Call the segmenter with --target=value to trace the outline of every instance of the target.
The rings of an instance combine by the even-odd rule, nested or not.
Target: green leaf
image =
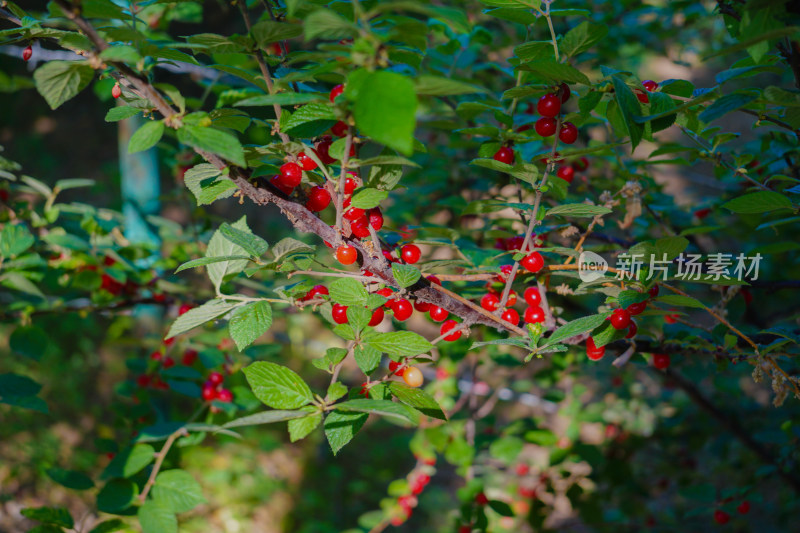
[[[166,337],[171,338],[208,322],[225,314],[238,305],[238,303],[229,303],[219,299],[215,299],[209,301],[198,307],[190,310],[177,318],[173,323]]]
[[[232,242],[223,235],[220,230],[217,230],[210,240],[206,253],[206,257],[216,257],[236,255],[247,255],[246,250],[240,246]],[[236,274],[242,271],[247,265],[247,261],[241,260],[236,260],[232,261],[225,261],[209,265],[207,269],[209,277],[218,291],[223,281],[226,276]],[[251,233],[244,216],[231,226],[244,232]]]
[[[339,304],[347,306],[365,306],[368,293],[360,281],[350,278],[338,278],[331,283],[328,288],[331,300]]]
[[[153,447],[147,444],[138,444],[132,447],[129,447],[117,453],[110,463],[107,466],[101,475],[101,479],[118,478],[127,478],[132,476],[142,470],[154,460],[155,451]]]
[[[210,127],[206,127],[188,124],[184,124],[181,128],[177,130],[177,136],[179,141],[190,146],[216,154],[238,166],[242,167],[246,166],[243,149],[238,139],[233,134]]]
[[[250,303],[236,310],[230,319],[229,324],[229,329],[230,335],[236,344],[237,348],[241,351],[257,339],[269,329],[272,324],[272,309],[268,302],[262,301]]]
[[[9,346],[11,351],[35,360],[40,360],[48,345],[48,335],[40,328],[36,326],[20,326],[14,330],[9,339]]]
[[[675,306],[695,308],[703,309],[704,305],[696,299],[691,297],[674,294],[657,297],[657,301],[670,306]]]
[[[342,397],[347,394],[348,390],[346,386],[342,383],[337,381],[330,384],[327,391],[326,398],[326,402],[334,402]]]
[[[27,508],[20,510],[21,514],[27,518],[47,524],[52,524],[69,529],[74,528],[74,520],[67,509],[59,507],[41,507],[37,508]]]
[[[728,113],[741,108],[749,104],[758,99],[758,94],[754,92],[748,93],[739,92],[725,95],[715,101],[698,115],[698,118],[705,123],[709,123],[723,116]]]
[[[152,490],[154,500],[170,508],[175,514],[189,511],[197,506],[206,502],[200,485],[191,474],[183,470],[177,469],[159,472]]]
[[[81,61],[51,61],[44,64],[35,71],[33,77],[37,91],[44,97],[51,109],[55,109],[75,96],[89,84],[93,77],[95,71],[88,63]]]
[[[322,414],[320,411],[316,411],[302,418],[291,419],[288,423],[288,429],[291,442],[295,442],[304,438],[312,432],[322,421]]]
[[[0,257],[10,258],[18,255],[30,248],[35,243],[35,238],[24,224],[14,224],[6,223],[0,233]]]
[[[115,519],[102,522],[89,531],[89,533],[113,533],[122,529],[125,528],[125,524],[119,519]]]
[[[668,261],[675,260],[689,245],[689,241],[685,237],[677,236],[659,238],[655,243],[655,255],[657,260],[662,260],[665,254]]]
[[[227,262],[237,260],[242,260],[249,261],[251,256],[245,255],[230,255],[232,256],[206,257],[200,258],[186,262],[179,266],[175,271],[175,274],[188,269],[220,262]]]
[[[341,411],[345,411],[367,413],[390,417],[399,421],[415,425],[419,423],[419,418],[416,412],[410,409],[405,405],[388,400],[364,399],[356,399],[336,404],[336,410]]]
[[[351,440],[364,424],[368,418],[367,414],[356,412],[347,412],[335,410],[326,415],[324,426],[324,432],[334,455],[335,455]]]
[[[307,412],[302,410],[276,410],[272,411],[266,411],[243,417],[231,421],[221,426],[224,428],[229,428],[267,424],[290,420],[307,416]]]
[[[415,91],[418,96],[448,96],[479,93],[480,92],[488,92],[484,88],[468,83],[448,78],[428,75],[421,75],[415,79]]]
[[[350,93],[350,98],[355,102],[353,108],[356,125],[363,135],[409,156],[413,151],[413,137],[416,121],[417,98],[413,82],[405,76],[390,71],[381,71],[368,74],[359,85],[358,90]]]
[[[317,38],[332,40],[338,40],[353,36],[357,33],[357,29],[354,24],[339,15],[333,11],[326,9],[320,9],[306,16],[303,25],[304,33],[306,41]]]
[[[297,110],[281,124],[282,130],[288,134],[303,137],[313,137],[322,133],[333,125],[337,119],[332,106],[326,102],[312,102],[301,107]]]
[[[662,92],[654,92],[649,94],[650,104],[650,112],[654,115],[660,115],[676,107],[674,102],[670,96]],[[662,118],[656,119],[651,121],[651,129],[653,133],[663,130],[673,125],[677,118],[677,114],[671,114]]]
[[[562,204],[547,210],[545,215],[556,215],[578,217],[591,217],[608,214],[612,212],[612,210],[603,206],[584,204]]]
[[[494,511],[502,516],[506,517],[510,517],[514,516],[514,512],[509,504],[503,501],[497,500],[490,500],[487,505]]]
[[[143,504],[138,511],[138,517],[141,527],[143,533],[178,533],[178,522],[174,512],[166,505],[158,501],[150,500]]]
[[[151,120],[146,122],[131,136],[128,147],[128,153],[135,153],[146,150],[156,145],[163,135],[165,128],[164,122],[160,120]]]
[[[381,352],[370,346],[359,345],[354,348],[354,357],[357,364],[366,376],[370,374],[379,366],[381,358]],[[348,313],[351,311],[348,308]]]
[[[635,117],[641,116],[641,109],[637,98],[633,92],[628,86],[620,77],[615,75],[611,77],[615,91],[614,96],[617,103],[626,127],[628,135],[630,136],[632,148],[635,149],[641,140],[643,133],[643,126],[635,121]]]
[[[107,482],[97,495],[97,504],[98,510],[108,513],[118,513],[130,507],[134,502],[138,493],[137,485],[130,480],[117,478]]]
[[[110,109],[107,113],[105,117],[105,122],[115,122],[123,120],[134,116],[142,112],[142,110],[131,106],[118,106]]]
[[[248,382],[256,397],[266,405],[275,409],[297,409],[312,402],[312,394],[307,384],[292,370],[274,363],[259,361],[251,364],[243,370]]]
[[[532,72],[538,78],[548,81],[557,82],[579,83],[590,86],[591,82],[587,76],[572,66],[558,62],[553,59],[538,59],[521,64],[517,68],[520,70]]]
[[[373,188],[366,187],[364,188],[360,188],[352,197],[351,206],[362,209],[370,209],[377,206],[388,197],[388,191],[380,190]]]
[[[115,61],[134,64],[140,61],[142,58],[137,49],[129,45],[117,44],[109,47],[102,51],[99,55],[100,58],[109,61]]]
[[[392,272],[395,279],[401,288],[406,288],[416,283],[421,278],[421,273],[419,269],[411,265],[396,263],[392,263]]]
[[[593,330],[603,324],[610,313],[603,313],[582,317],[571,321],[557,329],[546,341],[545,346],[555,344],[562,341]]]
[[[584,21],[567,32],[559,44],[559,50],[568,57],[573,57],[587,50],[606,36],[609,30],[605,25],[599,24],[593,24],[588,21]]]
[[[184,174],[184,182],[195,197],[199,206],[212,203],[218,199],[229,197],[237,187],[230,179],[222,175],[221,171],[210,164],[205,163],[194,166]]]
[[[399,381],[389,381],[389,388],[392,394],[403,403],[412,407],[418,410],[427,416],[443,420],[447,420],[446,415],[433,397],[420,388],[413,388]]]
[[[395,332],[381,333],[371,337],[366,341],[369,345],[382,352],[387,353],[390,357],[395,356],[412,356],[428,352],[434,346],[421,335],[408,331],[397,331]]]
[[[287,92],[283,93],[278,93],[270,95],[261,95],[241,100],[233,104],[234,107],[261,106],[271,106],[275,104],[282,105],[295,105],[324,100],[324,96],[320,93],[306,93]]]
[[[46,470],[47,475],[57,483],[65,487],[76,490],[87,490],[94,487],[94,483],[89,477],[82,473],[63,469],[58,467],[54,467]]]
[[[252,35],[260,47],[264,47],[269,44],[276,42],[293,38],[303,34],[303,28],[299,25],[282,22],[277,22],[270,20],[264,20],[253,25],[250,31]]]
[[[789,198],[779,193],[772,191],[759,191],[735,198],[723,204],[722,207],[736,213],[750,214],[767,212],[782,209],[792,209],[792,203]]]

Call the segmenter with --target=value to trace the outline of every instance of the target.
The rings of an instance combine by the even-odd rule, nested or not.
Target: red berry
[[[208,377],[208,382],[215,386],[219,385],[223,382],[224,378],[222,374],[218,372],[211,372]]]
[[[372,314],[371,318],[368,325],[373,327],[378,325],[383,321],[385,314],[384,309],[382,306],[375,309]]]
[[[329,152],[332,141],[330,137],[325,137],[316,145],[315,150],[321,162],[327,165],[332,163],[336,161],[333,157],[330,156]]]
[[[111,93],[112,97],[116,99],[120,97],[122,93],[119,83],[116,83],[112,88]]]
[[[571,92],[569,86],[565,83],[561,83],[559,87],[561,99],[561,104],[566,103],[569,99],[571,95]]]
[[[524,315],[524,321],[527,323],[541,323],[545,321],[545,316],[544,312],[542,308],[538,306],[531,306],[526,309]]]
[[[634,316],[642,313],[645,309],[647,305],[647,301],[640,302],[631,304],[626,308],[629,313]]]
[[[546,94],[540,98],[537,104],[537,109],[540,115],[544,117],[556,117],[559,113],[561,109],[561,100],[554,94]]]
[[[500,302],[500,298],[496,294],[492,293],[486,293],[482,298],[480,303],[481,307],[488,311],[495,311]]]
[[[337,97],[342,94],[344,90],[344,86],[343,84],[339,84],[332,89],[329,96],[331,102],[334,102]]]
[[[647,91],[652,92],[656,90],[658,88],[659,84],[656,82],[652,80],[646,80],[642,82],[642,85]]]
[[[179,307],[178,314],[179,316],[184,314],[193,308],[194,307],[190,304],[183,304]]]
[[[481,492],[476,495],[475,500],[477,504],[482,506],[487,505],[489,501],[486,495],[482,492]]]
[[[354,207],[349,207],[351,204],[350,198],[346,198],[343,204],[345,211],[343,215],[344,218],[350,221],[354,221],[359,218],[365,215],[365,210],[360,208]]]
[[[511,307],[515,305],[517,301],[517,294],[514,290],[510,290],[509,293],[506,304],[507,306]]]
[[[664,321],[668,324],[673,324],[677,323],[677,321],[678,315],[674,314],[670,314],[672,315],[665,315],[664,317]]]
[[[386,287],[379,289],[376,293],[388,299],[393,297],[394,293],[394,291],[389,287]]]
[[[737,508],[738,513],[743,515],[748,513],[750,510],[750,506],[751,508],[749,501],[746,500],[741,502],[741,503]]]
[[[171,357],[165,357],[162,362],[162,367],[165,369],[171,368],[171,367],[175,366],[175,362],[173,358]]]
[[[524,242],[524,236],[516,236],[506,239],[505,240],[505,250],[510,251],[514,250],[517,251],[521,250]]]
[[[565,122],[562,126],[559,134],[559,138],[563,143],[568,144],[573,144],[577,140],[578,134],[578,130],[576,126],[570,122]]]
[[[571,166],[563,166],[558,169],[557,173],[557,177],[558,177],[570,183],[573,181],[575,172],[574,168]]]
[[[730,519],[730,515],[726,512],[721,510],[715,510],[713,517],[714,517],[715,522],[721,525],[728,523]]]
[[[659,285],[655,285],[649,289],[648,294],[653,298],[657,297],[659,293]]]
[[[657,369],[664,370],[670,366],[670,356],[667,354],[653,354],[653,366]]]
[[[514,164],[515,155],[513,149],[506,146],[502,146],[493,156],[494,160],[510,165]]]
[[[303,299],[308,300],[314,299],[317,295],[328,295],[329,291],[326,286],[322,285],[317,285],[311,288]]]
[[[384,219],[381,210],[376,207],[369,210],[368,214],[369,220],[369,224],[373,229],[377,231],[381,229],[384,223]]]
[[[413,307],[409,301],[405,299],[399,299],[393,302],[392,302],[390,306],[394,314],[394,318],[399,321],[404,321],[411,317],[413,311]]]
[[[527,476],[529,473],[530,469],[529,465],[522,463],[516,466],[516,474],[519,476]]]
[[[389,369],[391,373],[396,374],[399,369],[402,368],[403,364],[402,362],[393,361],[389,361]]]
[[[618,330],[627,329],[631,322],[631,314],[627,310],[619,309],[615,309],[610,318],[611,323],[614,328]]]
[[[587,355],[589,359],[596,361],[602,359],[605,353],[605,346],[598,348],[595,343],[593,338],[589,337],[586,344],[587,350]]]
[[[349,245],[342,245],[337,248],[336,255],[337,259],[341,264],[346,265],[351,265],[356,261],[357,257],[357,252],[355,248]]]
[[[471,533],[473,529],[471,526],[467,525],[463,525],[459,527],[459,533]]]
[[[627,339],[629,339],[634,338],[638,331],[638,327],[634,321],[631,321],[631,323],[629,327],[629,330],[625,337]]]
[[[331,129],[331,132],[338,137],[346,137],[348,129],[348,125],[342,121],[338,121]]]
[[[343,324],[348,322],[347,311],[347,307],[339,304],[334,304],[332,307],[332,317],[335,323],[339,324]]]
[[[408,264],[413,264],[418,262],[421,256],[421,251],[416,245],[412,244],[407,244],[401,247],[401,257],[404,262]]]
[[[557,125],[554,118],[546,117],[541,117],[535,124],[535,129],[536,133],[542,137],[549,137],[555,134]]]
[[[233,401],[233,396],[232,392],[228,389],[223,388],[218,391],[216,395],[218,401],[225,403],[229,403]]]
[[[213,385],[207,382],[203,387],[201,393],[203,400],[207,401],[211,401],[215,399],[217,395],[217,391]]]
[[[25,62],[29,61],[32,56],[33,51],[31,45],[29,45],[23,50],[22,55],[22,57]]]
[[[513,269],[513,265],[503,265],[500,267],[501,275],[497,277],[501,281],[506,281],[509,276],[510,276]],[[516,279],[516,275],[515,274],[514,279]]]
[[[323,210],[331,204],[331,195],[325,187],[321,186],[314,186],[309,192],[306,204],[306,208],[313,212],[318,212]]]
[[[192,366],[197,359],[199,354],[197,350],[191,349],[187,349],[184,353],[182,359],[182,364],[186,366]]]
[[[355,190],[358,186],[356,181],[352,178],[346,176],[344,188],[344,193],[347,195],[352,195]]]
[[[644,104],[648,104],[649,103],[649,99],[648,95],[644,92],[637,89],[634,92],[637,98],[640,102]]]
[[[369,220],[366,215],[365,215],[351,222],[350,228],[354,236],[361,239],[369,237],[370,233],[369,228]]]
[[[305,151],[298,153],[297,160],[303,171],[310,171],[315,169],[319,166],[312,158],[307,155]]]
[[[148,375],[142,374],[144,375],[139,375],[136,379],[137,386],[141,388],[145,388],[149,385],[151,381],[151,377]]]
[[[520,317],[518,312],[514,309],[508,308],[502,313],[501,318],[503,320],[514,325],[515,326],[519,326]]]
[[[709,208],[705,208],[697,210],[692,214],[700,220],[702,220],[706,217],[711,213],[711,209]]]
[[[544,265],[544,260],[542,256],[539,252],[533,252],[527,256],[520,261],[521,266],[530,272],[535,273],[541,270]]]
[[[422,313],[427,312],[433,307],[433,305],[429,303],[420,301],[421,300],[415,300],[414,305],[415,310]]]
[[[270,183],[277,188],[287,196],[291,195],[293,191],[293,187],[289,187],[284,185],[279,175],[275,175],[270,179]]]
[[[441,307],[435,306],[431,306],[429,311],[429,315],[431,319],[437,322],[441,322],[445,320],[449,316],[449,312]]]
[[[430,283],[439,285],[441,286],[442,284],[440,280],[436,276],[432,275],[430,275],[426,276],[426,278]]]
[[[300,184],[302,180],[302,169],[297,163],[289,162],[282,165],[280,168],[279,182],[286,187],[290,187],[294,188]]]
[[[458,323],[454,320],[446,320],[442,325],[440,329],[440,335],[443,335],[457,327],[458,327]],[[460,330],[444,337],[444,340],[449,341],[455,341],[462,337],[462,331]]]
[[[536,306],[540,305],[541,301],[541,295],[537,287],[527,287],[524,293],[524,298],[527,304],[531,306]]]
[[[163,354],[159,351],[153,351],[150,355],[150,359],[156,361],[161,361]]]
[[[575,171],[581,172],[586,170],[589,166],[589,161],[586,157],[582,157],[578,160],[573,162],[572,165]]]

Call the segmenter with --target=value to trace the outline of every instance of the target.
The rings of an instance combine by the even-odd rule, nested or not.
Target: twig
[[[139,496],[139,502],[143,504],[144,503],[149,492],[154,484],[161,467],[170,449],[175,441],[180,437],[188,434],[187,430],[183,427],[170,434],[161,450],[156,455],[155,463],[151,471],[148,479]]]

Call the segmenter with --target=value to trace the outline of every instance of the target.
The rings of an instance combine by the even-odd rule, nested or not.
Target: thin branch
[[[169,435],[163,447],[156,455],[155,463],[151,471],[148,479],[139,496],[139,502],[143,504],[145,501],[148,494],[155,482],[157,476],[170,449],[176,440],[182,436],[188,435],[187,430],[183,427]]]

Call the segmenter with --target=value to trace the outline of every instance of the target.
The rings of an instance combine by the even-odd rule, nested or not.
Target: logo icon
[[[580,279],[584,282],[591,282],[603,278],[608,269],[608,264],[606,260],[596,253],[589,251],[582,251],[578,260],[578,272]]]

